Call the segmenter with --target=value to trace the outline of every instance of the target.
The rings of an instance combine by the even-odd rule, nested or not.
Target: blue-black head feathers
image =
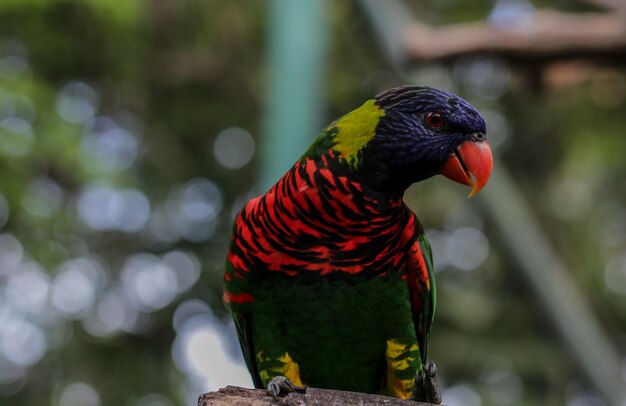
[[[482,139],[486,132],[485,122],[481,115],[471,104],[459,97],[446,91],[424,86],[404,86],[391,89],[381,93],[375,97],[376,104],[386,112],[377,125],[375,136],[362,151],[362,166],[365,180],[375,189],[381,192],[401,193],[411,184],[437,174],[446,160],[465,141]],[[437,122],[429,120],[428,113],[439,113],[431,116],[437,118]]]
[[[477,110],[473,106],[463,99],[447,91],[424,86],[401,86],[383,92],[376,96],[377,105],[386,111],[387,113],[392,112],[409,115],[420,115],[426,112],[434,111],[438,111],[444,114],[449,125],[458,130],[468,131],[472,133],[486,133],[486,128],[485,121]]]

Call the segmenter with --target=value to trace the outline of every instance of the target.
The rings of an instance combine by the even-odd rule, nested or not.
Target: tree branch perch
[[[348,405],[379,406],[436,406],[429,403],[416,402],[393,398],[385,396],[343,391],[312,388],[306,388],[306,394],[292,393],[275,399],[267,394],[266,390],[256,389],[250,389],[232,386],[228,386],[216,392],[205,393],[198,398],[198,406],[228,406],[232,405],[251,406],[295,406],[318,405],[333,405],[337,406]]]

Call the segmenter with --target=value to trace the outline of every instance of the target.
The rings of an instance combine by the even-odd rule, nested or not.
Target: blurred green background
[[[241,206],[297,158],[320,128],[382,90],[407,81],[392,70],[364,11],[356,1],[317,3],[321,27],[312,41],[316,54],[312,76],[301,80],[312,85],[314,100],[300,100],[298,92],[285,92],[291,98],[281,100],[280,83],[281,52],[275,48],[285,34],[297,39],[307,22],[294,21],[291,32],[278,29],[280,1],[174,0],[1,0],[0,5],[0,404],[79,406],[118,405],[161,406],[195,404],[198,394],[230,384],[250,385],[227,311],[221,301],[221,277],[232,219]],[[539,224],[585,297],[594,317],[622,358],[626,353],[626,80],[623,69],[572,63],[545,70],[541,90],[529,84],[526,71],[494,57],[467,57],[436,64],[423,64],[411,70],[412,81],[458,92],[480,108],[487,119],[491,144],[516,181]],[[501,239],[476,199],[466,200],[464,188],[439,177],[410,188],[406,198],[427,228],[435,256],[440,300],[431,338],[431,358],[438,363],[447,405],[610,405],[587,379],[513,259],[503,253]],[[438,24],[485,19],[493,10],[495,1],[406,1],[422,21]],[[271,129],[282,122],[312,131],[281,142]],[[311,115],[280,117],[282,104],[310,106]],[[561,0],[556,5],[575,11],[581,7],[575,0]],[[626,379],[626,358],[617,359],[621,383]]]

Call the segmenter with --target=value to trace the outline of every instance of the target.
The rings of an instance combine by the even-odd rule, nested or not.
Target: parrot
[[[404,85],[382,92],[327,126],[289,170],[265,194],[250,200],[236,216],[226,259],[223,299],[231,311],[246,364],[256,388],[265,389],[273,396],[314,387],[385,395],[398,398],[441,403],[435,363],[427,361],[428,342],[436,304],[436,290],[431,249],[422,224],[402,199],[408,186],[439,174],[471,188],[470,197],[482,190],[491,175],[493,160],[484,119],[475,107],[454,93],[426,86]]]

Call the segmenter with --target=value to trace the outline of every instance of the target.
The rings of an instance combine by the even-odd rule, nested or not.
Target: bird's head
[[[486,139],[486,126],[484,120],[474,107],[458,96],[442,90],[420,86],[406,86],[390,89],[369,100],[359,108],[338,120],[329,127],[333,134],[332,149],[339,153],[339,157],[373,189],[383,193],[401,193],[411,184],[440,173],[455,181],[472,187],[471,196],[479,192],[487,182],[491,173],[493,160],[490,147]]]

